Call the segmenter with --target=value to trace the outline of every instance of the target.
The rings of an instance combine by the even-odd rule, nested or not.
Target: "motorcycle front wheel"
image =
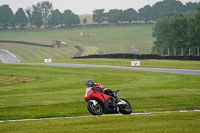
[[[93,102],[88,102],[87,105],[88,110],[91,114],[96,115],[102,115],[103,111],[103,109],[99,103],[97,101],[95,105]]]
[[[131,105],[127,100],[120,98],[120,102],[124,104],[120,104],[119,107],[119,112],[123,114],[131,114],[132,112],[132,106]]]

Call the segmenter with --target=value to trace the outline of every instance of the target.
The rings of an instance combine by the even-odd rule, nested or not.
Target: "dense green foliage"
[[[106,14],[108,23],[114,24],[118,24],[121,20],[122,22],[123,14],[123,10],[115,9],[111,9],[113,10],[108,10],[110,11]]]
[[[80,20],[78,16],[79,15],[74,14],[71,10],[65,10],[63,14],[63,23],[64,23],[66,27],[72,27],[74,25],[80,24]]]
[[[0,6],[0,26],[4,27],[2,28],[8,28],[6,27],[13,26],[14,25],[15,19],[14,15],[12,11],[9,7],[8,5],[2,5],[4,6]]]
[[[166,17],[158,21],[154,28],[153,36],[157,39],[154,43],[153,52],[162,54],[166,54],[168,48],[172,49],[170,55],[183,55],[183,51],[181,51],[181,49],[185,49],[184,50],[185,55],[189,55],[194,54],[192,55],[197,55],[197,51],[200,47],[200,20],[200,7],[195,15],[191,14],[190,15],[184,14],[179,15],[170,17]]]
[[[154,5],[152,7],[148,5],[143,8],[142,7],[139,11],[139,16],[141,19],[142,20],[147,20],[145,21],[152,20],[156,20],[166,15],[171,14],[177,14],[182,12],[186,12],[187,11],[186,8],[187,10],[187,5],[183,5],[180,1],[174,0],[164,0],[159,2],[158,2]]]
[[[44,24],[42,14],[40,11],[41,10],[38,10],[36,6],[33,6],[32,19],[31,18],[32,22],[30,22],[38,28],[40,28],[40,26]]]
[[[15,16],[16,24],[20,26],[20,28],[24,28],[24,26],[26,26],[28,22],[28,18],[27,18],[23,9],[21,8],[19,8],[16,13]]]
[[[152,6],[148,5],[147,5],[142,8],[137,12],[135,9],[131,8],[123,10],[117,9],[112,9],[107,12],[104,12],[104,9],[98,9],[93,11],[93,21],[99,23],[97,24],[101,24],[105,22],[112,24],[125,23],[130,23],[140,21],[146,21],[144,22],[153,21],[151,20],[156,21],[160,18],[164,16],[170,16],[175,14],[179,14],[183,12],[195,12],[197,7],[200,3],[192,3],[190,2],[185,5],[180,1],[174,0],[165,0],[158,2]],[[35,5],[32,5],[32,12],[29,8],[26,12],[29,19],[30,26],[32,29],[32,24],[39,28],[40,26],[44,24],[44,28],[48,27],[46,26],[52,27],[61,26],[65,25],[65,26],[69,27],[80,24],[80,18],[70,10],[65,10],[65,12],[63,13],[59,13],[61,12],[57,9],[53,10],[53,4],[47,1],[41,1],[43,2],[39,2]],[[0,22],[1,26],[5,28],[14,26],[20,23],[14,23],[12,15],[8,15],[7,13],[12,12],[7,5],[4,5],[0,7],[7,6],[8,9],[2,8],[0,8],[0,16],[5,19],[3,20],[5,21]],[[12,24],[9,22],[12,21]],[[25,22],[22,23],[26,23],[26,19]]]
[[[44,27],[46,28],[48,21],[49,16],[52,10],[53,10],[53,6],[52,3],[51,3],[48,1],[44,1],[37,3],[36,8],[37,6],[37,8],[41,13],[43,17],[44,23]]]
[[[128,21],[130,23],[135,20],[137,20],[137,15],[138,15],[136,10],[132,9],[134,8],[130,8],[126,10],[124,10],[123,15],[122,19],[123,17],[123,21],[127,22]]]
[[[61,12],[57,9],[55,10],[53,10],[49,18],[48,23],[48,24],[50,27],[53,26],[61,25],[63,22],[63,17]]]
[[[104,9],[100,9],[93,11],[93,13],[92,17],[93,21],[98,23],[99,24],[103,23],[106,19],[106,16],[104,12]]]

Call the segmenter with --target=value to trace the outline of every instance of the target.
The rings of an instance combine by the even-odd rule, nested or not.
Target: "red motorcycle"
[[[94,115],[102,115],[103,113],[108,114],[113,113],[117,113],[119,112],[123,114],[131,114],[132,112],[132,107],[130,103],[126,100],[122,98],[118,98],[117,95],[117,94],[119,91],[120,90],[113,91],[113,96],[108,95],[103,93],[102,91],[103,90],[99,88],[95,90],[93,89],[87,88],[87,91],[85,96],[85,100],[87,103],[87,107],[89,112]]]

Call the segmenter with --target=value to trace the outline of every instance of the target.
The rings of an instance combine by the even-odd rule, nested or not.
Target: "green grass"
[[[96,58],[92,58],[90,59],[75,59],[57,60],[56,60],[52,62],[59,63],[64,63],[81,64],[88,64],[105,65],[122,66],[131,66],[131,61],[140,61],[141,65],[141,67],[159,68],[169,68],[186,69],[200,69],[200,61],[190,61],[172,60],[146,60],[128,59],[114,59]]]
[[[17,56],[17,57],[20,61],[21,62],[29,62],[37,60],[44,60],[44,58],[52,58],[52,60],[60,59],[64,59],[73,57],[78,51],[74,46],[75,45],[64,46],[61,48],[52,48],[36,46],[21,44],[14,44],[0,43],[0,49],[4,49],[8,50]]]
[[[120,89],[119,97],[122,97],[130,101],[133,107],[133,112],[150,112],[157,111],[180,110],[200,109],[199,102],[200,104],[200,76],[159,73],[147,72],[128,70],[101,68],[78,68],[62,67],[42,66],[18,65],[4,64],[0,63],[0,78],[5,80],[0,80],[4,84],[0,86],[0,120],[24,119],[37,118],[61,117],[66,116],[91,116],[86,107],[86,104],[84,100],[85,88],[85,81],[88,79],[92,79],[103,84],[108,88],[113,89]],[[147,133],[151,132],[156,133],[162,132],[171,133],[197,133],[200,131],[199,124],[200,116],[199,112],[190,112],[186,113],[175,113],[157,114],[134,116],[113,116],[84,118],[60,119],[36,121],[12,122],[0,122],[0,132],[7,133],[16,132],[14,133],[41,132],[60,132],[109,132],[118,133],[125,132],[138,132]],[[34,79],[27,82],[20,82],[25,79]],[[7,81],[4,79],[6,77],[11,83],[6,85]]]
[[[0,40],[15,40],[32,42],[45,44],[50,45],[52,42],[52,40],[58,40],[67,42],[69,45],[68,49],[74,51],[71,46],[75,46],[73,45],[77,44],[81,45],[84,49],[92,48],[89,50],[85,50],[85,53],[82,55],[94,54],[97,50],[101,50],[105,53],[126,53],[130,51],[128,49],[126,44],[133,45],[135,49],[140,51],[140,53],[151,53],[151,49],[154,40],[151,34],[152,34],[152,26],[147,25],[145,26],[128,26],[104,27],[88,28],[84,28],[80,29],[80,28],[60,30],[38,31],[8,31],[0,32]],[[19,45],[16,44],[15,45],[11,45],[3,44],[3,46],[0,42],[0,49],[4,48],[8,50],[13,48],[14,46],[16,50],[17,49]],[[80,35],[80,31],[84,32],[84,36],[82,38]],[[26,51],[27,47],[30,47],[28,46],[20,45],[24,47],[24,51]],[[92,36],[88,36],[89,33],[92,33]],[[39,56],[40,56],[40,53],[34,53]],[[15,54],[17,52],[13,51],[11,51]],[[21,55],[24,56],[30,56],[28,55]],[[34,59],[38,61],[38,58]],[[64,58],[59,58],[62,59]]]
[[[12,122],[0,123],[0,130],[4,133],[9,133],[13,132],[18,133],[34,133],[38,132],[45,133],[92,133],[130,133],[199,133],[200,131],[199,120],[200,122],[199,112],[190,112],[188,113],[181,113],[159,114],[146,115],[134,116],[114,116],[100,117],[82,118],[62,119],[48,120],[36,121],[16,122]]]
[[[130,101],[133,106],[133,112],[139,112],[160,111],[169,110],[192,109],[200,109],[199,103],[200,101],[200,92],[199,88],[200,84],[200,80],[199,76],[158,73],[116,69],[96,68],[80,68],[60,67],[42,66],[20,65],[10,65],[0,64],[0,76],[12,75],[19,77],[35,78],[37,80],[22,83],[0,86],[0,120],[33,118],[69,116],[75,116],[90,115],[86,108],[86,104],[84,100],[85,88],[85,81],[89,79],[94,79],[94,81],[104,84],[108,88],[113,89],[121,89],[119,96],[125,98]]]

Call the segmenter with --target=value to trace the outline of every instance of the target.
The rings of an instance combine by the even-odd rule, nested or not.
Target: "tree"
[[[189,27],[188,32],[188,37],[189,43],[187,44],[191,47],[200,48],[200,7],[196,10],[198,10],[197,14],[195,16],[190,18],[189,24],[188,29]]]
[[[65,10],[63,14],[63,21],[65,25],[65,26],[70,27],[72,27],[74,25],[80,24],[80,20],[78,15],[74,14],[71,10]]]
[[[98,23],[99,24],[103,23],[106,19],[105,16],[104,9],[97,9],[99,10],[94,10],[93,13],[92,17],[93,21]]]
[[[153,5],[152,7],[148,5],[144,6],[143,8],[139,9],[139,16],[140,20],[149,21],[149,20],[153,20],[157,21],[156,20],[167,15],[168,16],[177,15],[181,13],[186,11],[186,8],[180,1],[176,0],[164,0],[159,2],[158,2]]]
[[[168,17],[166,17],[158,21],[154,28],[153,36],[156,38],[155,43],[154,41],[153,52],[156,48],[157,52],[161,52],[161,50],[168,48],[178,48],[179,50],[179,52],[177,49],[177,51],[180,56],[180,49],[183,48],[184,50],[187,54],[186,55],[193,53],[194,53],[194,50],[189,52],[189,47],[191,51],[191,49],[198,48],[200,47],[200,20],[200,8],[198,9],[198,13],[194,14],[189,14],[191,15],[186,14],[182,14],[174,16]]]
[[[135,21],[137,17],[137,13],[136,10],[132,9],[134,8],[130,8],[126,10],[123,12],[123,21],[128,21],[130,24],[134,19]]]
[[[48,1],[43,1],[38,3],[37,3],[35,7],[36,7],[39,12],[41,12],[42,16],[44,20],[44,27],[46,28],[48,22],[48,18],[50,14],[53,9],[52,3],[51,3]]]
[[[157,19],[162,17],[168,14],[172,14],[171,13],[175,14],[175,15],[185,11],[185,7],[180,1],[174,0],[163,0],[165,1],[158,2],[154,5],[152,6],[152,10],[151,14],[152,12],[151,19],[153,20],[157,20]]]
[[[14,15],[12,11],[9,7],[8,5],[2,5],[4,6],[0,6],[0,26],[3,26],[1,27],[6,28],[10,26],[14,26],[15,24],[15,19]]]
[[[117,24],[121,21],[123,20],[123,11],[121,10],[115,9],[111,9],[113,10],[109,10],[109,11],[106,16],[107,16],[107,21],[110,23]]]
[[[154,37],[156,37],[156,41],[154,42],[155,46],[155,48],[159,51],[164,50],[162,49],[172,48],[170,49],[177,48],[188,48],[188,25],[189,27],[188,19],[185,15],[181,14],[181,15],[171,17],[171,18],[166,17],[162,19],[157,22],[156,27],[154,30]]]
[[[199,3],[195,3],[189,2],[187,3],[186,3],[185,7],[186,11],[191,12],[197,11],[197,7],[200,6],[200,1]]]
[[[149,5],[144,6],[143,8],[139,9],[139,13],[138,17],[139,15],[139,20],[142,20],[146,22],[150,20],[151,20],[152,12],[152,7]]]
[[[39,12],[38,8],[33,5],[32,19],[32,23],[34,26],[35,24],[38,29],[39,29],[41,25],[43,25],[44,24],[42,15],[40,11]]]
[[[28,17],[28,21],[30,26],[30,29],[32,29],[32,8],[27,8],[25,11]]]
[[[28,22],[27,16],[25,14],[24,10],[21,8],[19,8],[16,13],[15,16],[16,20],[15,18],[16,22],[16,24],[20,26],[21,28],[25,28],[23,27],[26,26]]]
[[[50,17],[49,15],[48,25],[51,26],[56,26],[62,24],[63,24],[63,16],[61,12],[57,9],[53,11],[52,10]]]

